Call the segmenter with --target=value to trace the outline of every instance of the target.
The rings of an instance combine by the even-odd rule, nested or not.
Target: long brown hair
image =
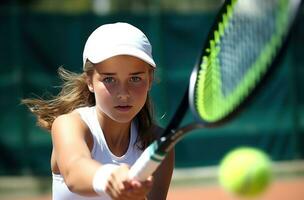
[[[56,96],[52,96],[48,99],[37,98],[33,98],[23,99],[21,102],[26,105],[33,114],[37,116],[37,124],[41,127],[50,131],[54,120],[59,116],[70,112],[80,107],[91,106],[95,106],[95,98],[94,93],[90,92],[87,85],[87,78],[92,74],[94,69],[94,65],[89,61],[87,61],[84,68],[84,72],[80,74],[69,71],[61,67],[57,70],[60,77],[63,82],[61,90]],[[137,115],[136,118],[138,122],[138,135],[136,143],[140,149],[145,149],[152,140],[155,137],[152,132],[153,124],[153,115],[151,102],[149,96],[148,96],[144,106],[141,110]]]

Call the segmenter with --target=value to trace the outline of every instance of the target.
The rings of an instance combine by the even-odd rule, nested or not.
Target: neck
[[[102,130],[108,146],[112,153],[117,156],[121,156],[125,154],[129,146],[130,136],[130,130],[131,122],[125,123],[120,123],[113,120],[108,117],[102,113],[97,111],[98,120]]]

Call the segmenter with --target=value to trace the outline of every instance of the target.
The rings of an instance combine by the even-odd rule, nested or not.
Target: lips
[[[121,105],[119,106],[115,106],[115,110],[116,109],[122,112],[126,112],[130,110],[132,107],[133,106],[125,105],[127,106],[122,105],[124,106]]]

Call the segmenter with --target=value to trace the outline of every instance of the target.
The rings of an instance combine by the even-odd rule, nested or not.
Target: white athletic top
[[[131,130],[129,146],[126,152],[123,156],[119,157],[115,156],[110,150],[107,144],[101,128],[98,121],[96,112],[95,107],[83,107],[77,109],[82,119],[87,125],[92,133],[94,144],[91,153],[92,158],[97,161],[103,164],[114,164],[125,163],[131,166],[137,159],[141,154],[142,150],[138,149],[136,145],[134,145],[136,140],[137,134],[137,128],[134,120],[131,125]],[[70,191],[64,181],[62,175],[52,173],[53,180],[52,189],[53,200],[110,200],[110,198],[98,197],[84,197]]]

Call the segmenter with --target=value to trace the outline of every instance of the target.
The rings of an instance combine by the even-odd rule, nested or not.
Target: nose
[[[125,101],[129,99],[130,95],[127,84],[123,84],[119,87],[121,88],[118,90],[117,98],[120,100]]]

